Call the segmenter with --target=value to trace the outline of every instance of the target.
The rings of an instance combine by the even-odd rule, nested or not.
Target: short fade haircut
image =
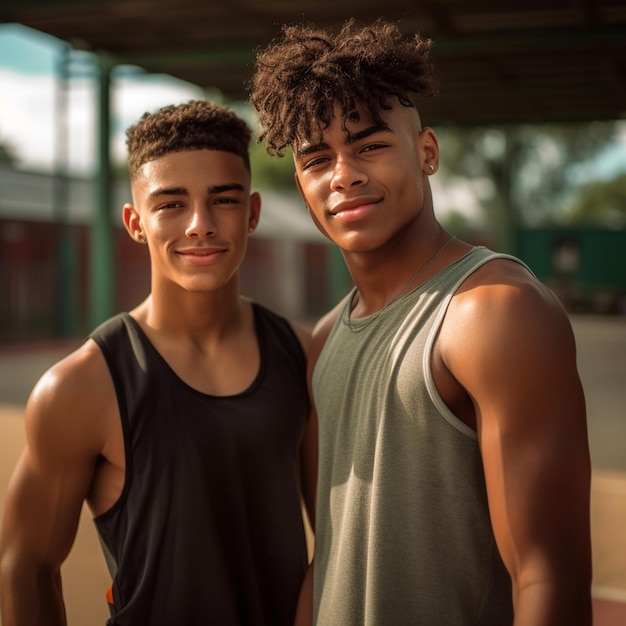
[[[251,132],[245,121],[232,111],[220,105],[205,100],[193,100],[183,104],[166,106],[153,113],[145,113],[139,122],[126,131],[126,143],[128,150],[128,168],[131,179],[136,177],[140,168],[146,163],[173,152],[207,149],[229,152],[239,156],[243,159],[245,167],[250,171],[249,147]]]
[[[355,119],[356,105],[364,105],[375,123],[381,123],[380,111],[391,109],[395,98],[404,106],[415,107],[416,97],[432,97],[438,89],[430,54],[433,41],[420,35],[404,36],[397,25],[379,20],[370,26],[358,28],[353,20],[348,20],[337,34],[303,25],[283,26],[282,37],[271,42],[266,49],[257,54],[255,72],[249,86],[251,103],[257,113],[261,129],[259,141],[265,140],[268,153],[281,155],[284,148],[304,139],[320,140],[323,132],[331,123],[335,105],[340,106],[343,128],[347,132],[346,121]]]

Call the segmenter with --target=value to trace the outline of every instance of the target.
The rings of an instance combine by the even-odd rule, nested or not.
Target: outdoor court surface
[[[578,345],[578,360],[587,400],[590,446],[593,466],[591,515],[594,569],[594,626],[626,626],[626,318],[576,317],[572,319]],[[0,348],[0,515],[8,479],[23,445],[23,407],[32,385],[51,364],[75,347],[75,343],[55,344]],[[102,626],[109,617],[103,595],[110,582],[89,513],[83,510],[78,536],[70,555],[63,567],[63,582],[69,626]]]

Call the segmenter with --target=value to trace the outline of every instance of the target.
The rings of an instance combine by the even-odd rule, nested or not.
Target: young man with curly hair
[[[258,56],[250,95],[270,154],[292,149],[298,188],[318,229],[340,248],[356,287],[315,326],[310,353],[311,388],[319,433],[319,463],[312,604],[314,624],[346,626],[420,624],[431,626],[460,624],[549,626],[591,623],[589,498],[590,468],[584,396],[576,366],[575,342],[568,317],[557,299],[518,259],[466,243],[446,233],[435,216],[429,179],[440,166],[437,135],[420,121],[418,102],[436,91],[429,38],[402,35],[397,25],[380,22],[362,29],[349,21],[337,35],[307,26],[290,26]]]
[[[306,463],[307,426],[309,417],[305,349],[309,338],[285,319],[240,295],[238,272],[260,215],[261,200],[250,188],[249,127],[229,109],[208,102],[198,101],[162,108],[127,131],[132,202],[123,206],[123,222],[132,239],[148,247],[151,261],[151,293],[131,312],[117,315],[97,328],[83,345],[44,374],[35,387],[26,407],[27,443],[8,490],[1,541],[2,569],[2,617],[4,626],[66,623],[59,570],[72,545],[83,500],[90,505],[113,578],[109,624],[164,626],[216,624],[274,626],[292,624],[307,560],[300,494],[310,501],[314,482]]]

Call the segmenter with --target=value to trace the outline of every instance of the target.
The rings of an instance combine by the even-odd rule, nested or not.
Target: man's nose
[[[205,206],[195,207],[191,215],[190,220],[185,230],[185,235],[190,238],[197,238],[210,237],[216,233],[216,228],[211,210]]]
[[[367,175],[354,158],[343,156],[339,156],[335,161],[331,183],[331,188],[335,191],[340,190],[344,191],[353,187],[367,183]]]

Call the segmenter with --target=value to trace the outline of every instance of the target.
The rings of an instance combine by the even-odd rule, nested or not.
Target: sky
[[[60,144],[55,129],[55,99],[58,92],[57,68],[62,50],[62,42],[50,36],[17,24],[0,24],[0,142],[10,145],[19,160],[18,166],[22,169],[53,172]],[[125,66],[115,69],[112,96],[112,133],[111,149],[114,162],[123,162],[125,158],[125,130],[147,111],[153,111],[162,106],[206,96],[199,87],[165,75],[150,75],[136,67]],[[93,58],[89,53],[73,51],[71,56],[68,107],[67,148],[61,161],[70,174],[89,175],[95,166],[95,102],[94,81],[89,75],[93,70]],[[609,178],[626,169],[626,120],[616,143],[591,163],[582,165],[575,175],[578,183],[600,178]],[[474,188],[468,188],[470,182],[447,178],[444,186],[435,177],[432,182],[437,192],[439,208],[464,207],[463,212],[476,215],[479,209],[481,189],[478,181],[473,181]],[[209,95],[220,100],[219,91]]]
[[[59,82],[57,68],[62,52],[62,42],[50,36],[16,24],[1,24],[0,29],[0,141],[9,145],[18,156],[20,168],[47,171],[53,170],[59,146],[55,130],[56,100]],[[124,132],[127,127],[136,122],[143,113],[155,110],[161,106],[187,101],[204,95],[201,88],[168,76],[146,74],[138,68],[125,66],[114,73],[112,97],[112,156],[115,161],[122,161],[125,155]],[[94,82],[89,76],[92,66],[92,56],[86,53],[73,52],[70,67],[70,78],[67,99],[68,120],[66,161],[68,171],[78,174],[88,174],[93,170],[95,158],[95,99]]]

